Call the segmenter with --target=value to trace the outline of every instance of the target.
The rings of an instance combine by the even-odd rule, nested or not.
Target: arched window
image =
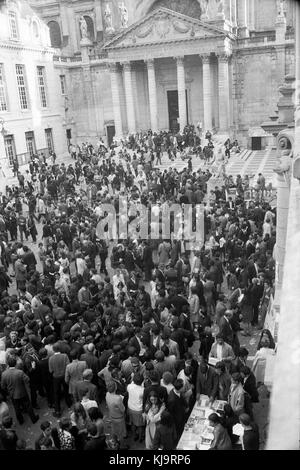
[[[86,22],[87,26],[87,31],[88,39],[89,39],[93,42],[95,39],[94,28],[94,24],[93,20],[90,16],[84,15],[84,18]]]
[[[50,21],[48,24],[49,29],[50,33],[51,46],[56,48],[60,48],[62,44],[61,33],[60,27],[57,21]]]

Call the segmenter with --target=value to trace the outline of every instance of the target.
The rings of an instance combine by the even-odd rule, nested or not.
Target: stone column
[[[155,74],[154,59],[150,59],[146,61],[147,66],[148,80],[149,99],[150,109],[150,116],[151,128],[153,132],[157,132],[158,130],[158,120],[157,97],[156,78]]]
[[[238,1],[239,21],[239,25],[240,33],[242,37],[249,37],[248,20],[249,0],[240,0]]]
[[[227,54],[222,54],[218,56],[218,69],[219,73],[218,79],[219,101],[219,130],[227,132],[229,128],[231,120],[230,119],[230,110],[229,87],[229,63],[228,65],[229,57]]]
[[[110,67],[111,86],[113,106],[113,110],[115,127],[115,136],[117,140],[121,139],[123,135],[122,117],[121,115],[120,98],[118,80],[118,71],[117,64],[111,64]]]
[[[295,75],[296,79],[295,86],[295,141],[294,145],[298,150],[300,147],[300,6],[299,2],[295,2],[295,62]]]
[[[124,62],[123,64],[124,76],[124,81],[126,101],[127,118],[128,128],[128,132],[132,134],[136,133],[135,113],[134,109],[133,90],[132,85],[131,66],[131,62]]]
[[[210,130],[211,132],[212,126],[212,94],[211,79],[210,58],[210,54],[201,55],[202,62],[203,78],[203,97],[204,119],[204,131]]]
[[[257,0],[249,0],[249,22],[248,27],[250,31],[255,30],[255,1]]]
[[[282,286],[283,274],[286,246],[287,224],[288,219],[289,203],[289,198],[290,192],[288,184],[286,179],[282,174],[277,174],[277,202],[276,241],[275,256],[276,262],[275,291],[279,293]]]
[[[185,75],[184,62],[184,57],[178,57],[176,58],[177,64],[177,70],[178,92],[178,99],[179,115],[180,131],[184,131],[183,130],[187,123],[187,119],[186,98]]]

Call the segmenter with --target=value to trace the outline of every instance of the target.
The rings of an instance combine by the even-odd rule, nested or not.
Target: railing
[[[17,157],[19,165],[20,166],[22,166],[27,164],[31,161],[31,157],[30,152],[23,152],[25,153],[18,154]],[[43,156],[44,155],[47,159],[50,157],[48,148],[44,148],[36,151],[36,153],[39,157],[42,162]]]
[[[101,52],[103,53],[98,53],[89,55],[90,60],[99,60],[106,59],[108,56],[108,52]]]

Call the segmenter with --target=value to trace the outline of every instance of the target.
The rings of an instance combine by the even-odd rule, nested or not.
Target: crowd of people
[[[154,165],[160,163],[160,154],[168,153],[170,159],[181,158],[188,150],[213,156],[213,140],[210,133],[201,139],[193,127],[189,125],[180,139],[167,133],[141,133],[109,148],[101,141],[95,146],[84,144],[70,149],[72,164],[56,163],[55,153],[50,163],[33,156],[25,176],[17,169],[18,182],[0,195],[0,338],[1,368],[0,407],[0,449],[26,449],[26,442],[19,438],[13,423],[23,424],[27,412],[33,424],[39,421],[41,432],[35,443],[36,450],[66,449],[91,450],[129,448],[128,437],[143,444],[146,449],[175,449],[189,414],[201,394],[208,395],[211,402],[218,398],[227,402],[223,415],[212,414],[209,418],[215,437],[211,448],[229,448],[237,442],[231,428],[239,421],[244,428],[243,448],[252,449],[260,447],[253,409],[258,400],[257,386],[263,384],[266,359],[276,348],[269,330],[263,330],[252,369],[247,364],[248,351],[240,345],[238,332],[248,337],[256,327],[262,329],[270,299],[274,292],[275,265],[273,255],[276,233],[276,212],[260,198],[246,203],[243,195],[249,187],[249,179],[226,177],[223,185],[207,193],[207,187],[211,174],[209,169],[193,171],[190,157],[187,167],[180,172],[174,167],[162,171]],[[138,226],[135,238],[114,233],[108,220],[103,238],[98,238],[97,225],[110,215],[102,206],[110,204],[115,207],[118,220],[120,195],[148,207],[159,203],[163,215],[167,204],[205,204],[204,243],[190,246],[174,235],[174,219],[171,223],[171,239],[141,239]],[[58,421],[56,426],[38,416],[42,396]],[[224,154],[238,143],[227,141],[224,146]],[[227,198],[227,190],[236,187],[236,196]],[[128,223],[135,217],[128,213]]]

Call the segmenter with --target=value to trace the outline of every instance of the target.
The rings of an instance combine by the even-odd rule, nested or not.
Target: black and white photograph
[[[300,450],[300,3],[295,0],[0,0],[0,451],[75,451],[74,460],[85,451],[98,451],[99,464],[145,468],[199,465],[205,450],[255,451]]]

